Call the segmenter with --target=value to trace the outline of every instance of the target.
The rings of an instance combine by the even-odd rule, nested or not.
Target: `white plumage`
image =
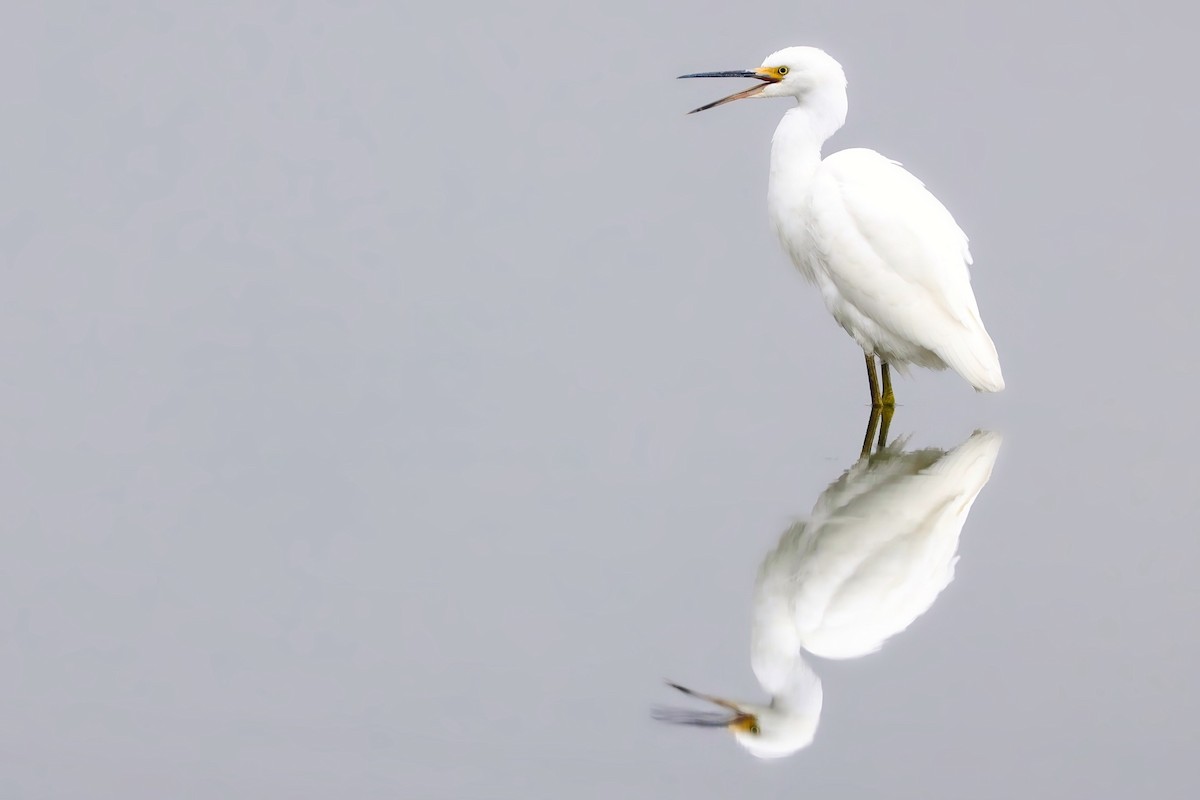
[[[690,715],[676,710],[657,714],[666,721],[731,727],[740,743],[756,756],[767,758],[788,755],[810,744],[815,734],[823,703],[821,681],[805,661],[801,651],[832,659],[857,658],[874,652],[925,613],[954,577],[959,538],[971,506],[989,478],[1002,441],[998,433],[978,432],[950,453],[932,449],[903,452],[903,440],[857,462],[822,493],[807,521],[792,525],[765,559],[755,585],[750,662],[758,682],[772,698],[769,705],[751,705],[700,695],[727,707],[734,716]]]
[[[848,149],[821,159],[822,144],[844,124],[848,107],[845,75],[839,63],[818,48],[792,47],[771,54],[758,69],[738,72],[700,73],[681,77],[751,76],[765,82],[696,111],[745,97],[794,97],[799,104],[785,113],[773,136],[767,207],[773,229],[802,276],[818,286],[828,310],[868,355],[874,405],[891,405],[889,372],[884,369],[885,398],[877,391],[872,356],[901,369],[913,365],[934,369],[952,368],[979,391],[1001,391],[1004,381],[996,349],[981,319],[969,276],[970,255],[967,238],[946,208],[917,179],[896,162],[868,149]]]

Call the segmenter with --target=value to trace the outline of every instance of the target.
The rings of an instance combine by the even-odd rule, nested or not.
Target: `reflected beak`
[[[717,697],[696,692],[680,685],[668,682],[669,686],[688,695],[704,700],[725,709],[724,711],[704,711],[665,707],[657,707],[652,710],[652,717],[657,720],[674,724],[715,728],[727,728],[735,730],[747,730],[756,724],[756,718],[751,714],[744,712],[733,702]]]
[[[680,79],[695,78],[707,78],[736,77],[753,78],[764,82],[695,109],[687,113],[691,114],[710,109],[737,100],[756,96],[766,89],[768,85],[779,82],[781,78],[773,69],[765,68],[757,68],[753,70],[724,71],[696,73],[679,76]]]

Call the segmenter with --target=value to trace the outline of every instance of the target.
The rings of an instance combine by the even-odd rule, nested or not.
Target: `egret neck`
[[[806,200],[811,179],[821,162],[821,147],[845,122],[848,106],[844,80],[840,85],[824,87],[807,93],[800,104],[786,112],[775,130],[772,141],[768,195],[772,221],[778,231],[780,227],[777,220],[782,215],[795,210]]]

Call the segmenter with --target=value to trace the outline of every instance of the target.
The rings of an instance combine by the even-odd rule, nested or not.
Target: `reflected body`
[[[952,368],[978,391],[996,392],[1005,388],[997,351],[984,326],[970,282],[968,240],[947,209],[916,178],[897,163],[869,149],[846,149],[822,159],[821,147],[845,122],[848,106],[845,75],[839,63],[816,47],[791,47],[769,55],[760,68],[744,71],[699,73],[680,77],[752,77],[762,83],[695,110],[712,108],[737,99],[756,97],[791,97],[798,102],[780,121],[772,141],[768,202],[770,221],[784,248],[803,276],[818,287],[828,310],[865,352],[873,406],[894,406],[890,366],[903,370],[910,365],[935,369]],[[875,357],[881,360],[882,389],[875,371]]]
[[[905,452],[903,439],[859,461],[821,493],[807,521],[797,523],[783,534],[776,549],[766,557],[756,580],[750,658],[757,681],[772,698],[767,705],[744,704],[672,686],[721,706],[725,712],[697,712],[674,709],[656,709],[656,719],[684,724],[728,727],[747,750],[763,759],[788,755],[810,744],[815,734],[824,698],[820,680],[800,652],[831,659],[849,659],[871,654],[927,611],[953,578],[960,533],[975,499],[989,479],[1002,440],[998,434],[978,431],[950,453],[931,448]]]

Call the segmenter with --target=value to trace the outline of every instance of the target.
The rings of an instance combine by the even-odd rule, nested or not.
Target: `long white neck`
[[[804,201],[812,177],[821,161],[821,149],[826,140],[844,125],[847,109],[845,86],[827,88],[806,96],[800,105],[786,112],[775,131],[772,142],[769,188],[769,205],[774,210],[785,213],[790,210],[789,206]]]

